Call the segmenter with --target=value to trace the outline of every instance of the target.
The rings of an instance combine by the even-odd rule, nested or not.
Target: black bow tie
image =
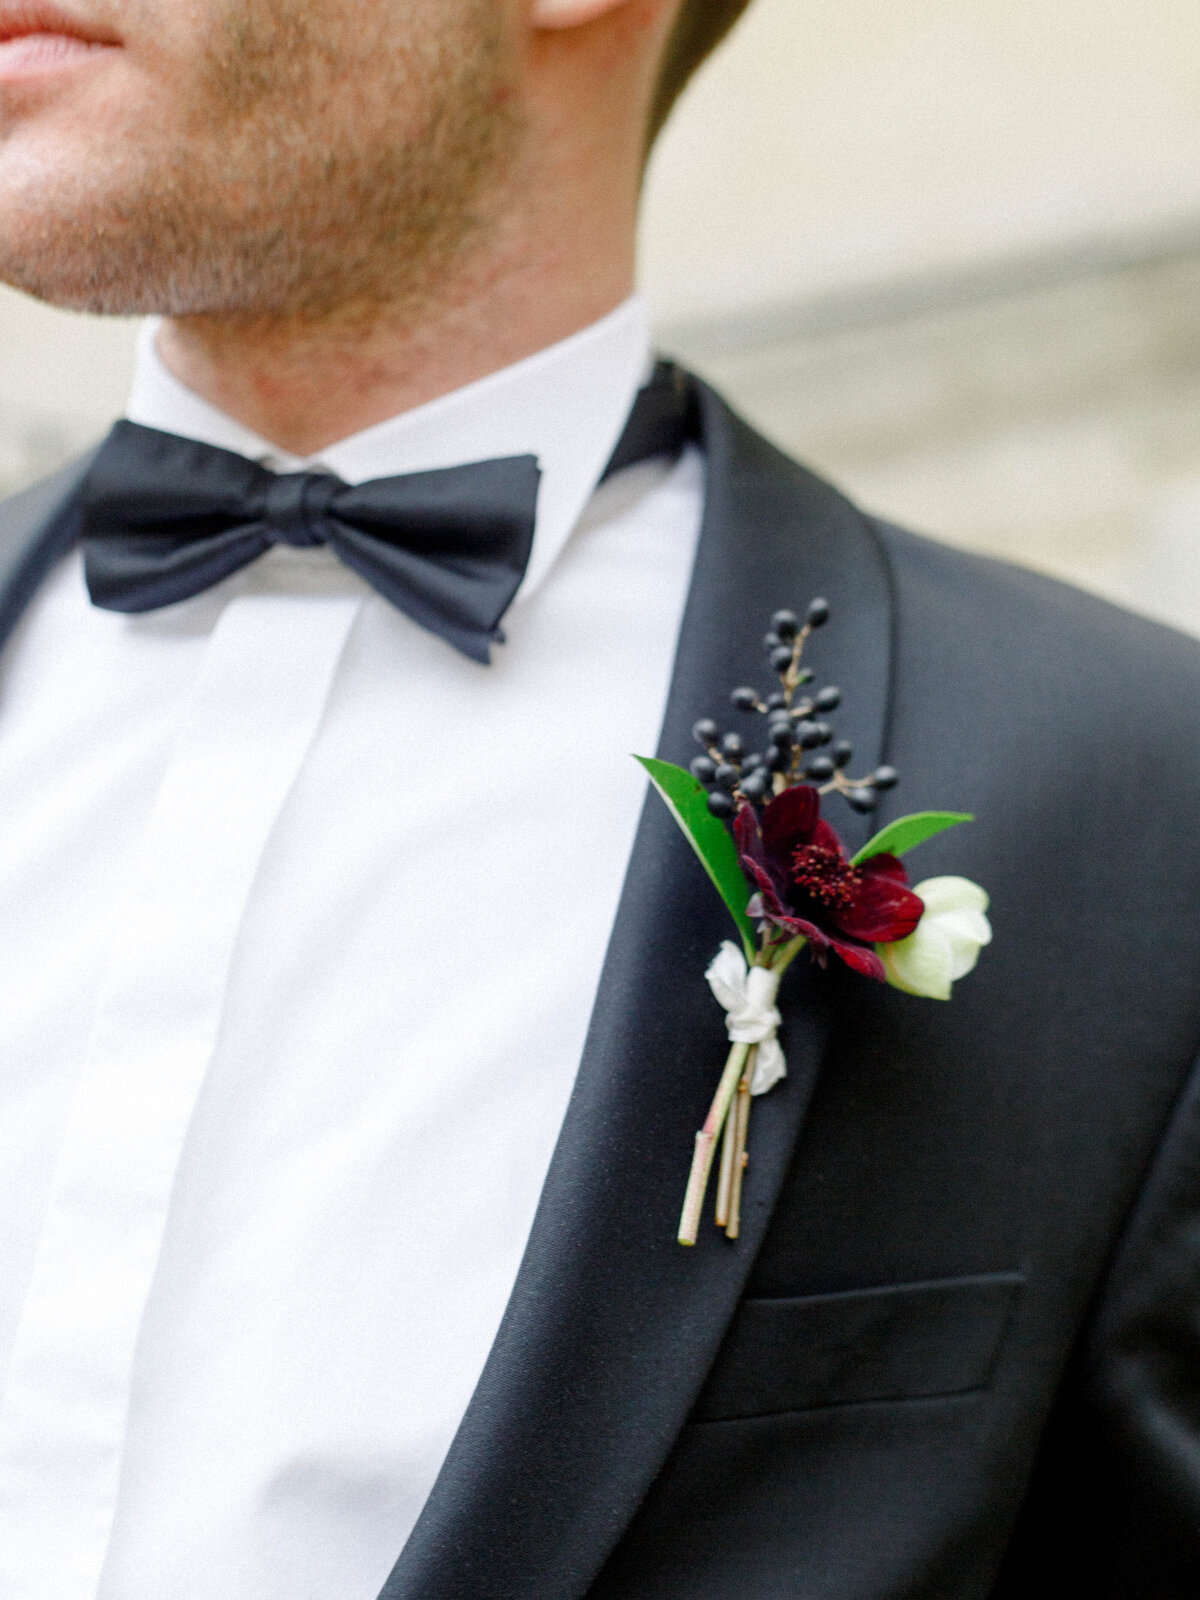
[[[334,475],[319,472],[273,473],[239,454],[121,420],[102,446],[80,491],[86,582],[95,605],[122,612],[146,611],[187,599],[243,567],[279,542],[301,547],[325,544],[400,610],[477,661],[488,663],[490,642],[500,638],[499,623],[522,580],[532,547],[540,471],[535,456],[520,456],[348,485]],[[678,370],[662,363],[640,394],[605,474],[680,445],[691,426],[691,388]]]

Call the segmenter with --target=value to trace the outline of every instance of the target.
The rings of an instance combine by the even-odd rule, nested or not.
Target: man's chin
[[[161,146],[148,161],[123,125],[98,114],[98,127],[91,139],[79,127],[78,118],[48,118],[13,127],[6,138],[0,133],[0,281],[53,306],[76,311],[126,315],[161,309],[187,250],[182,214],[190,209],[180,190],[179,163],[166,159]]]
[[[88,235],[81,229],[70,238],[57,239],[54,231],[39,230],[32,240],[20,230],[7,229],[0,209],[0,282],[47,304],[63,310],[110,315],[134,315],[153,308],[144,303],[147,298],[125,277],[97,272],[97,262],[79,249],[79,239]]]
[[[4,160],[0,155],[0,282],[53,306],[67,310],[112,315],[133,315],[169,309],[167,303],[178,290],[181,261],[176,230],[165,217],[148,227],[146,219],[156,217],[155,209],[139,196],[101,192],[94,173],[56,185],[44,170],[34,185],[24,173],[20,182],[5,186]]]
[[[162,308],[156,305],[146,304],[113,288],[47,282],[42,279],[24,279],[0,271],[0,283],[55,309],[99,316],[125,317],[158,313]]]

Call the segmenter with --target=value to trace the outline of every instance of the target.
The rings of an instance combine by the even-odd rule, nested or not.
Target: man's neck
[[[589,241],[576,239],[570,251],[533,251],[515,259],[476,262],[432,300],[416,305],[349,306],[321,318],[253,316],[192,316],[167,320],[160,331],[158,350],[168,369],[187,386],[261,436],[296,456],[309,456],[333,442],[463,386],[549,346],[606,315],[632,292],[632,249],[613,251],[611,237],[596,247],[586,270],[580,270],[580,249]]]

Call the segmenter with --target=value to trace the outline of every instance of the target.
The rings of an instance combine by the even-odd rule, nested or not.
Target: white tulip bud
[[[986,913],[990,899],[981,887],[963,877],[947,876],[925,880],[912,890],[924,902],[925,910],[914,932],[905,939],[876,946],[891,985],[914,995],[946,1000],[950,998],[952,983],[973,970],[981,948],[991,940],[992,932]]]

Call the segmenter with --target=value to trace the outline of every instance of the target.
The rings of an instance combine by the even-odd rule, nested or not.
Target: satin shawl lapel
[[[78,522],[74,502],[74,494],[90,465],[96,451],[89,452],[52,476],[0,504],[0,649],[7,642],[36,590],[58,559],[66,553],[78,536]]]
[[[731,1245],[707,1221],[696,1249],[681,1249],[674,1238],[687,1165],[725,1054],[723,1021],[702,974],[730,927],[716,896],[659,799],[650,796],[640,823],[576,1085],[509,1306],[485,1370],[430,1499],[383,1592],[382,1600],[575,1600],[587,1590],[658,1472],[697,1395],[738,1299],[782,1182],[827,1040],[830,992],[818,973],[798,966],[783,989],[788,1079],[755,1104],[742,1239]],[[766,682],[758,643],[771,611],[825,594],[835,620],[811,651],[822,681],[840,683],[847,699],[839,730],[858,750],[855,768],[871,768],[882,752],[889,687],[890,602],[882,559],[861,517],[843,499],[746,429],[710,391],[698,387],[708,478],[705,519],[679,644],[660,750],[666,759],[689,759],[691,722],[701,714],[722,715],[732,685]],[[846,811],[847,840],[869,831]]]

